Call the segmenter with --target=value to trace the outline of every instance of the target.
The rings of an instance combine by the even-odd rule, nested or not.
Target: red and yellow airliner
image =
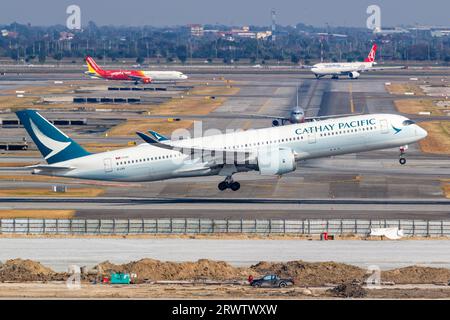
[[[184,74],[180,72],[176,71],[155,71],[133,70],[105,70],[98,66],[94,59],[90,56],[86,56],[86,62],[88,67],[88,71],[84,73],[96,78],[101,78],[109,80],[134,81],[136,84],[141,83],[148,84],[154,82],[173,82],[182,80],[186,80],[188,77]]]

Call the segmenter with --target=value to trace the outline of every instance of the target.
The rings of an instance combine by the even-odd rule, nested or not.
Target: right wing
[[[328,119],[332,118],[343,117],[350,116],[363,115],[363,113],[352,113],[348,114],[343,114],[329,115],[323,116],[309,117],[305,117],[305,121],[312,121]]]
[[[379,67],[371,67],[367,69],[361,70],[361,72],[372,71],[392,70],[407,69],[407,67],[405,66],[384,66]]]
[[[271,115],[252,114],[244,114],[243,113],[242,118],[246,117],[250,119],[251,118],[268,119],[279,119],[284,121],[288,121],[290,119],[287,117]]]

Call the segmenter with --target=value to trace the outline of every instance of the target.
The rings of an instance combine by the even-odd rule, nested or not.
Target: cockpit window
[[[416,123],[412,120],[408,120],[410,119],[403,121],[403,125],[406,126],[413,124],[414,124]]]

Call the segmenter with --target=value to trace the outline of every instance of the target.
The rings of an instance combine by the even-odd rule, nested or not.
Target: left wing
[[[150,83],[152,79],[149,77],[136,75],[132,75],[128,74],[127,76],[132,80],[135,81],[139,81],[145,83]]]
[[[163,141],[163,143],[150,134],[146,134],[141,132],[136,132],[136,134],[146,142],[151,145],[157,147],[168,150],[178,151],[186,155],[202,158],[203,161],[210,162],[211,164],[224,163],[228,163],[228,159],[234,163],[235,158],[245,162],[247,161],[254,160],[256,156],[253,152],[249,151],[232,151],[220,149],[212,149],[195,147],[183,146],[183,147],[170,144],[171,140]]]

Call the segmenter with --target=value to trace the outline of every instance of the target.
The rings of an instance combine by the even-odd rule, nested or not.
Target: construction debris
[[[328,289],[327,292],[331,293],[332,295],[336,297],[349,298],[363,298],[367,296],[367,290],[363,288],[360,284],[353,282],[349,282],[351,283],[346,283],[340,284],[332,289]]]

